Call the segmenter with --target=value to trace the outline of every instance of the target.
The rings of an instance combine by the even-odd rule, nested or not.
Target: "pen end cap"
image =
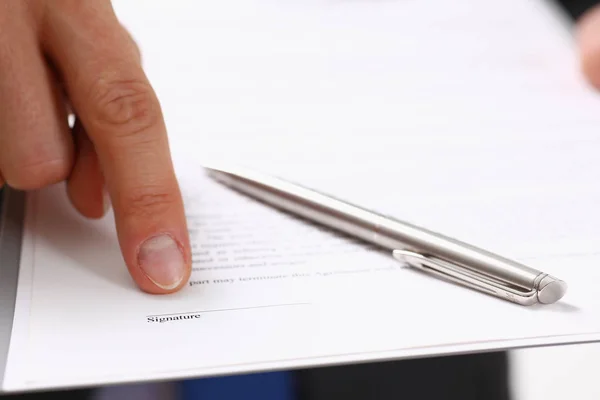
[[[567,288],[567,284],[565,282],[555,278],[551,276],[545,276],[541,281],[539,285],[538,296],[539,303],[548,304],[554,303],[562,298],[566,292]]]

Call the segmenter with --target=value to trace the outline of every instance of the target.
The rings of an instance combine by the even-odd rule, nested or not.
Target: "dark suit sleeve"
[[[557,3],[560,4],[571,17],[575,21],[579,19],[585,12],[595,5],[600,4],[600,0],[553,0]]]
[[[395,400],[399,399],[440,400],[511,400],[508,372],[508,354],[503,352],[448,356],[418,359],[301,370],[296,373],[298,392],[297,400],[329,400],[333,399],[356,400]]]

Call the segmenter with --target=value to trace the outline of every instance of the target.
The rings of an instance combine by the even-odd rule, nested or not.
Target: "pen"
[[[209,176],[228,187],[278,209],[288,212],[391,251],[394,258],[428,274],[522,305],[531,305],[536,303],[551,304],[564,297],[567,287],[565,282],[545,273],[460,241],[412,224],[374,212],[294,183],[272,176],[240,168],[211,168],[206,168]]]

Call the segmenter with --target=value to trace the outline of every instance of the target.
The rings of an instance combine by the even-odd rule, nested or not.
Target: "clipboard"
[[[8,354],[11,338],[16,299],[19,268],[25,207],[25,193],[8,188],[0,189],[0,316],[0,383],[4,380],[8,358]]]

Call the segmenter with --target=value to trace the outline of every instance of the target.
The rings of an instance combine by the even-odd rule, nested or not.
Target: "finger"
[[[21,190],[35,189],[64,180],[68,176],[72,164],[73,148],[64,107],[60,101],[60,93],[42,54],[37,46],[37,41],[28,25],[26,16],[21,18],[19,7],[15,7],[7,17],[0,17],[0,50],[0,169],[8,185]],[[18,4],[10,1],[7,6]]]
[[[600,89],[600,5],[592,8],[581,17],[577,25],[577,38],[580,55],[581,68],[586,78],[595,88]]]
[[[153,293],[168,293],[179,289],[185,284],[191,271],[189,241],[182,199],[172,165],[166,131],[158,101],[140,65],[138,56],[132,42],[117,20],[108,0],[82,1],[63,1],[48,9],[46,29],[47,47],[63,74],[70,100],[96,150],[114,210],[119,240],[125,261],[133,278],[143,290]]]
[[[130,40],[131,44],[135,51],[138,59],[138,61],[141,65],[142,63],[142,58],[140,49],[137,43],[133,37],[127,30],[124,26],[123,29],[127,35],[128,39]]]
[[[80,121],[76,121],[73,128],[73,135],[75,143],[76,153],[76,157],[73,169],[68,179],[67,187],[67,191],[72,204],[81,214],[90,218],[99,218],[104,216],[110,205],[110,201],[104,187],[104,180],[97,155],[94,148],[93,144],[87,136]]]

